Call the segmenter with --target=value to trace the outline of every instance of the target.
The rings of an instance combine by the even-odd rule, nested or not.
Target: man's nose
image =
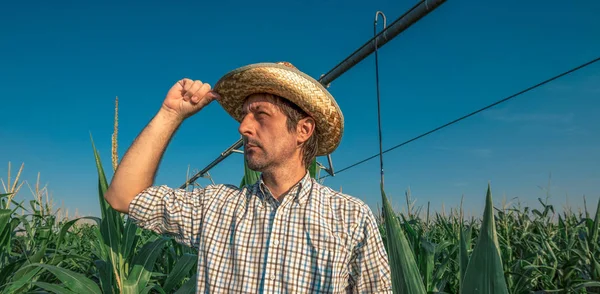
[[[238,131],[242,136],[246,136],[252,133],[251,124],[251,114],[249,114],[245,116],[244,117],[240,123],[239,128],[238,126]]]

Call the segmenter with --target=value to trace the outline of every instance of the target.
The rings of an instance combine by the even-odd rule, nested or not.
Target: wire
[[[381,182],[381,186],[384,187],[384,171],[383,167],[382,146],[382,141],[381,122],[380,99],[379,73],[378,49],[376,37],[374,41],[375,43],[375,64],[376,86],[377,103],[378,111],[378,119],[379,141],[379,152],[380,162]],[[387,28],[386,27],[386,18],[383,12],[377,11],[375,16],[374,25],[374,36],[378,35],[377,34],[377,24],[378,16],[381,15],[383,19],[384,24],[383,25],[383,29]]]
[[[546,80],[528,88],[491,104],[480,109],[463,116],[443,125],[413,138],[395,146],[382,152],[386,153],[409,143],[417,140],[442,129],[483,111],[507,101],[518,96],[534,89],[557,79],[581,69],[594,63],[600,61],[600,56],[594,59],[576,67],[553,77]],[[379,156],[379,153],[351,165],[335,172],[337,174],[361,164]],[[330,176],[328,175],[320,178],[321,179]]]

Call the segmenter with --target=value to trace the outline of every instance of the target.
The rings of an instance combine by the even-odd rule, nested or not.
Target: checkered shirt
[[[262,177],[256,184],[241,188],[231,185],[213,185],[188,191],[161,186],[153,186],[146,189],[134,198],[129,207],[130,217],[142,228],[173,237],[181,243],[198,249],[197,282],[197,293],[392,293],[391,275],[387,255],[373,213],[367,205],[360,200],[333,190],[312,179],[307,172],[304,178],[292,188],[280,202],[274,198],[262,181]]]

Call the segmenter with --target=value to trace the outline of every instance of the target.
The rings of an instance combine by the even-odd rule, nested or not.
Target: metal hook
[[[381,11],[377,11],[376,14],[374,22],[375,26],[377,26],[378,16],[381,15],[383,19],[384,23],[383,28],[385,29],[387,25],[386,24],[386,19],[385,14]]]
[[[377,37],[377,28],[378,16],[381,15],[383,19],[384,24],[383,25],[383,29],[384,31],[386,27],[386,25],[387,27],[385,14],[381,11],[377,11],[376,14],[374,22],[374,34],[375,50],[377,50],[377,40],[376,35]]]

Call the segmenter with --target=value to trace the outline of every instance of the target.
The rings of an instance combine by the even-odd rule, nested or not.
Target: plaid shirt
[[[231,185],[213,185],[188,191],[161,186],[153,186],[141,192],[130,204],[130,216],[142,228],[174,237],[178,242],[198,249],[197,292],[224,293],[392,293],[391,275],[386,252],[373,214],[369,207],[360,200],[333,190],[316,182],[307,172],[304,178],[287,193],[281,203],[273,197],[261,179],[255,184],[241,188]]]

